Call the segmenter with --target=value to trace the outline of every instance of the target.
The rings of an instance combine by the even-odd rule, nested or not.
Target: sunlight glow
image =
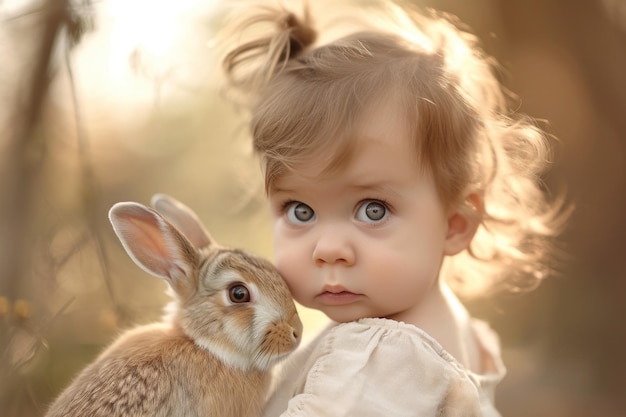
[[[181,20],[180,15],[191,10],[198,0],[179,0],[175,2],[166,0],[110,0],[107,12],[107,16],[111,18],[111,31],[109,65],[110,75],[114,77],[120,77],[128,71],[129,59],[134,50],[140,48],[144,53],[157,58],[165,58],[166,54],[170,52],[180,31]]]
[[[204,18],[215,4],[213,0],[109,0],[95,3],[96,30],[84,37],[73,52],[73,59],[77,67],[77,78],[79,90],[82,98],[91,100],[93,111],[103,110],[125,119],[132,119],[143,114],[142,110],[150,108],[159,102],[164,94],[177,93],[171,88],[165,88],[168,83],[174,84],[182,79],[194,79],[198,58],[204,55],[197,45],[207,43],[203,31]]]

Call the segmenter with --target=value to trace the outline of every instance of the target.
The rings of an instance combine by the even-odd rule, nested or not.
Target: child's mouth
[[[331,289],[326,289],[322,292],[316,297],[319,302],[326,305],[341,305],[353,303],[363,297],[363,294],[354,293],[343,289],[339,290],[336,288]]]

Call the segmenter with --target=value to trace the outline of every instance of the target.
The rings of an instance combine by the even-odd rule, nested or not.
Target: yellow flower
[[[34,308],[30,302],[24,299],[19,299],[15,301],[13,308],[15,316],[18,320],[26,320],[32,317],[34,313]]]

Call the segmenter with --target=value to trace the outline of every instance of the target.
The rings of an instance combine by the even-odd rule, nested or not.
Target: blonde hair
[[[250,124],[255,152],[260,156],[264,168],[266,191],[270,192],[275,181],[288,170],[324,149],[335,151],[326,168],[330,170],[341,166],[350,156],[359,120],[365,110],[383,99],[391,98],[400,104],[415,144],[420,166],[432,173],[442,202],[447,206],[471,206],[467,200],[470,195],[482,196],[478,209],[481,224],[468,250],[448,260],[442,273],[460,295],[484,294],[505,288],[519,290],[534,288],[545,275],[550,237],[554,236],[561,221],[558,203],[548,201],[541,188],[540,175],[548,164],[550,149],[547,135],[529,118],[509,111],[505,94],[493,71],[495,63],[481,51],[476,37],[456,27],[449,16],[400,8],[392,3],[385,8],[386,14],[377,9],[363,20],[361,28],[330,41],[316,43],[318,34],[306,9],[301,18],[281,7],[254,9],[238,25],[240,42],[222,60],[230,93],[248,103],[251,114]],[[254,39],[241,41],[241,33],[258,24],[270,28],[268,33],[253,32]]]

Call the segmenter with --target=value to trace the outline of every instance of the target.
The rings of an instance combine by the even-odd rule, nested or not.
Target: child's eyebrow
[[[363,192],[370,192],[384,194],[399,195],[399,193],[393,185],[392,183],[384,182],[373,182],[373,183],[351,184],[348,188],[356,191]]]
[[[289,188],[285,187],[278,187],[274,186],[269,190],[268,194],[272,195],[273,194],[285,194],[293,193],[294,189]]]
[[[401,194],[392,182],[382,181],[374,181],[372,182],[368,182],[349,184],[346,186],[346,190],[350,192],[365,193],[382,194],[390,196],[400,196]],[[297,186],[281,185],[279,186],[274,186],[269,190],[268,195],[295,194],[301,191]]]

